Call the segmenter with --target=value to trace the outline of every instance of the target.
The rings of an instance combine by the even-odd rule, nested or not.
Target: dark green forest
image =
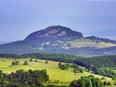
[[[91,70],[95,73],[101,75],[109,77],[116,79],[116,72],[114,71],[116,68],[116,56],[101,56],[97,57],[87,58],[82,59],[78,59],[73,62],[79,65],[83,66],[89,69],[90,70]]]
[[[9,74],[6,74],[1,71],[0,72],[0,87],[44,87],[43,84],[47,81],[49,80],[49,76],[47,74],[46,70],[34,70],[36,71],[29,70],[26,72],[22,70],[19,70],[14,73],[13,72]]]
[[[93,76],[89,76],[87,77],[86,75],[85,77],[81,77],[79,80],[75,80],[71,82],[70,87],[104,87],[104,86],[100,79],[96,78]]]

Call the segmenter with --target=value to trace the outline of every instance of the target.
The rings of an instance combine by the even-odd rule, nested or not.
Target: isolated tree
[[[45,61],[46,65],[48,62],[49,61]]]
[[[29,65],[28,61],[24,61],[23,65]]]
[[[111,85],[111,82],[108,82],[107,85]]]
[[[74,68],[73,71],[75,73],[80,73],[80,71],[78,69]]]
[[[13,65],[18,65],[19,63],[19,61],[14,61],[10,64]]]
[[[29,61],[32,62],[33,62],[33,59],[31,57]]]
[[[35,58],[35,62],[38,62],[37,58],[36,60]]]
[[[58,65],[59,67],[61,64],[61,62],[59,62]]]

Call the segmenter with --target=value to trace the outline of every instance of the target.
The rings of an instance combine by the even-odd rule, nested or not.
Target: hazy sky
[[[47,27],[47,26],[54,25],[60,25],[69,27],[73,29],[74,30],[82,32],[85,36],[90,35],[94,35],[102,37],[107,37],[116,40],[116,1],[114,0],[0,0],[0,41],[11,41],[24,39],[27,35],[33,32]]]

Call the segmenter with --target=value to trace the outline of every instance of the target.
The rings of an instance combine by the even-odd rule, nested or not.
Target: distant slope
[[[94,36],[89,36],[84,38],[96,41],[100,41],[108,43],[112,43],[116,44],[116,41],[106,38],[101,38]]]
[[[56,25],[58,26],[49,26],[48,28],[32,33],[25,38],[24,40],[0,45],[0,53],[8,53],[19,54],[36,53],[54,53],[71,54],[84,56],[88,56],[105,55],[109,55],[116,54],[116,41],[108,39],[96,37],[94,36],[86,37],[85,38],[81,32],[74,31],[67,27]]]
[[[116,56],[100,56],[96,57],[92,57],[88,58],[78,59],[75,61],[75,63],[88,68],[96,68],[100,69],[98,68],[108,67],[115,68],[116,66]]]
[[[109,42],[100,41],[96,40],[87,39],[83,38],[84,39],[76,39],[71,41],[67,41],[67,44],[69,44],[73,47],[91,47],[102,48],[109,47],[116,46],[116,44]]]

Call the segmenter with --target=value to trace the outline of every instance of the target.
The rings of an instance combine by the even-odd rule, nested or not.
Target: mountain
[[[84,56],[88,56],[105,55],[115,55],[116,53],[116,41],[104,38],[101,38],[93,36],[84,37],[82,33],[80,32],[74,31],[71,29],[70,28],[58,25],[56,26],[50,26],[45,29],[40,30],[30,34],[24,40],[20,41],[12,42],[13,43],[8,43],[0,45],[0,53],[7,53],[20,54],[37,53],[54,53],[71,54]]]
[[[47,28],[33,33],[26,37],[28,38],[24,39],[27,41],[33,41],[31,40],[37,41],[41,41],[39,40],[43,41],[47,41],[46,40],[48,41],[61,40],[67,40],[78,39],[83,38],[83,37],[82,33],[75,31],[73,31],[69,28],[61,26],[57,25],[59,26],[51,26]]]

